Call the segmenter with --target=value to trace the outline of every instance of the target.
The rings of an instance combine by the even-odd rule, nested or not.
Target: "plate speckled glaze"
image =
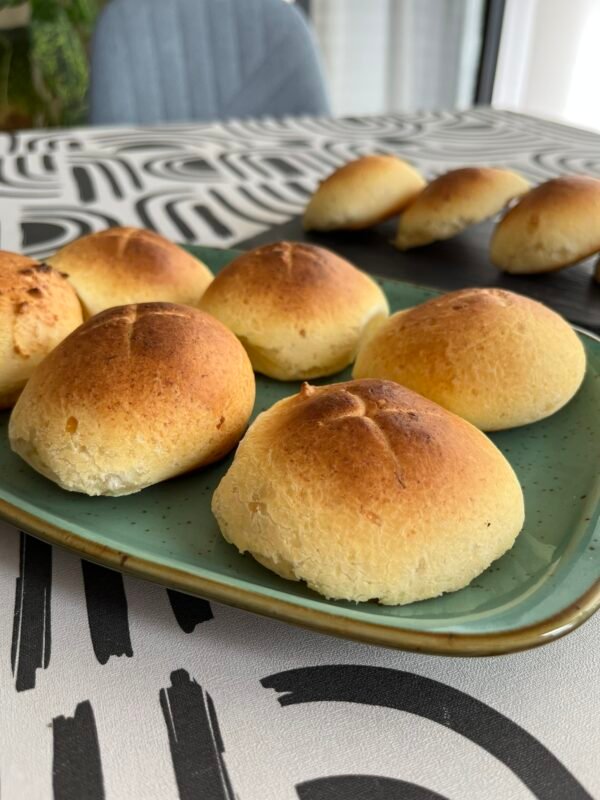
[[[123,498],[94,498],[65,492],[32,470],[10,451],[7,439],[8,412],[0,414],[0,515],[28,532],[101,564],[187,592],[332,634],[401,649],[451,655],[489,655],[520,650],[546,643],[574,629],[600,606],[600,340],[581,331],[588,358],[587,378],[575,398],[555,416],[532,425],[491,436],[515,468],[525,493],[526,523],[513,549],[465,589],[435,599],[400,607],[327,601],[299,583],[284,581],[223,541],[210,510],[211,495],[231,459]],[[431,290],[405,283],[381,279],[393,310],[409,307],[437,294]],[[295,383],[280,383],[258,376],[255,415],[300,387]],[[206,248],[190,248],[216,271],[237,253]],[[349,371],[316,383],[348,379]]]

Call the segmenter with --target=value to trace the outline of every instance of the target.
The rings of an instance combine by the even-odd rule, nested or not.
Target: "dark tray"
[[[563,315],[571,322],[596,332],[600,331],[600,285],[593,280],[594,259],[589,259],[559,272],[526,276],[513,276],[502,273],[489,262],[488,249],[494,222],[490,221],[474,226],[453,239],[435,243],[403,253],[395,249],[390,243],[398,223],[394,220],[367,231],[355,232],[305,233],[299,217],[268,230],[237,245],[242,250],[279,240],[305,241],[329,248],[343,256],[365,271],[443,290],[450,290],[472,286],[495,286],[517,292],[539,300]]]

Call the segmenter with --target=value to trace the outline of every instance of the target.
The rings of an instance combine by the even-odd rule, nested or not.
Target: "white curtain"
[[[600,130],[600,93],[598,89],[598,77],[600,73],[600,0],[507,0],[493,99],[493,105],[561,119]]]
[[[311,0],[311,16],[322,53],[335,115],[362,114],[464,107],[472,105],[479,61],[484,0]]]

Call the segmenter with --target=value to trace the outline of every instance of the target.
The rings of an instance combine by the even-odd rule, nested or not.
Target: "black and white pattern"
[[[457,113],[447,112],[338,120],[303,118],[234,122],[218,125],[176,125],[151,128],[84,129],[65,132],[33,132],[0,139],[0,223],[0,247],[42,257],[81,234],[119,223],[152,228],[178,241],[228,247],[300,213],[317,182],[342,163],[368,152],[396,153],[407,158],[431,177],[447,169],[473,162],[512,167],[537,182],[563,172],[583,172],[600,176],[600,139],[594,134],[508,113],[483,109]]]
[[[600,797],[600,776],[596,754],[600,725],[600,684],[597,679],[600,622],[595,619],[564,640],[541,650],[495,659],[444,659],[382,650],[325,637],[125,577],[51,547],[0,523],[0,710],[0,795],[4,800],[57,798],[61,800],[138,798],[229,800],[455,799],[580,800]],[[408,157],[430,177],[450,167],[472,162],[509,165],[538,181],[565,171],[600,174],[600,138],[593,134],[506,113],[478,110],[339,120],[309,119],[248,121],[224,124],[29,132],[0,138],[0,246],[42,257],[80,234],[115,224],[144,225],[176,240],[228,247],[300,212],[317,181],[338,165],[364,152],[393,152]]]

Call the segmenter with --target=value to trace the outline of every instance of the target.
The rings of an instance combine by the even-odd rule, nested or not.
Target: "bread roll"
[[[166,303],[152,303],[112,308],[87,321],[46,358],[33,375],[12,412],[8,431],[12,449],[35,469],[68,490],[94,495],[124,495],[221,458],[236,444],[244,430],[253,407],[255,387],[251,365],[241,345],[223,325],[198,309]]]
[[[402,250],[453,237],[469,226],[480,222],[498,213],[512,199],[526,192],[529,187],[528,182],[518,174],[510,170],[481,167],[469,167],[450,171],[433,180],[412,202],[402,213],[394,245]]]
[[[496,266],[509,273],[533,273],[553,271],[572,264],[591,255],[600,250],[600,180],[582,176],[570,176],[551,180],[529,191],[518,204],[508,212],[496,227],[491,242],[491,260]]]
[[[304,386],[299,394],[282,400],[258,417],[240,444],[232,465],[213,495],[212,508],[226,540],[284,578],[306,581],[309,587],[329,598],[353,601],[377,600],[385,605],[405,604],[462,588],[511,547],[524,522],[523,494],[512,468],[492,442],[470,424],[407,389],[388,381],[364,380],[319,387]]]
[[[67,275],[78,294],[88,317],[114,306],[141,302],[162,301],[197,306],[202,295],[212,278],[211,272],[203,263],[181,248],[152,231],[127,227],[115,227],[82,237],[60,249],[48,262]]]
[[[35,368],[45,356],[75,328],[82,323],[82,309],[75,292],[63,276],[48,266],[21,255],[0,250],[0,409],[12,406]]]
[[[577,335],[563,318],[540,303],[517,294],[499,289],[465,289],[440,296],[414,308],[394,314],[360,349],[353,371],[354,378],[382,378],[396,381],[436,402],[487,432],[531,423],[553,414],[572,398],[583,380],[586,362],[584,349]]]
[[[343,369],[354,359],[360,339],[367,329],[380,323],[388,315],[388,306],[384,294],[373,280],[330,251],[310,245],[278,242],[248,252],[237,258],[221,271],[202,298],[201,307],[220,320],[238,336],[246,348],[255,370],[278,380],[289,380],[328,375]]]
[[[425,181],[418,171],[404,161],[392,155],[369,155],[357,159],[339,168],[319,185],[306,208],[304,216],[304,226],[306,230],[362,229],[379,223],[399,213],[425,186]]]

